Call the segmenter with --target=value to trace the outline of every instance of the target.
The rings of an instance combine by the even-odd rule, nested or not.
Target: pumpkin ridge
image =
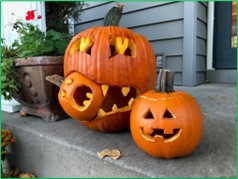
[[[102,47],[99,45],[103,42],[104,42],[106,41],[102,38],[104,37],[103,32],[105,31],[105,27],[99,27],[98,32],[96,32],[97,36],[94,38],[98,39],[98,41],[96,45],[97,45],[94,50],[96,51],[97,49],[97,52],[95,56],[94,54],[92,61],[93,59],[93,71],[95,74],[93,75],[94,77],[93,81],[94,79],[97,83],[101,83],[97,80],[101,78],[100,74],[97,69],[100,69],[101,65],[101,59],[100,61],[101,56],[100,51],[101,53],[101,49],[98,50],[98,48]],[[86,74],[89,76],[90,76],[90,74]],[[109,52],[105,52],[103,53],[107,53]]]
[[[180,98],[179,101],[181,101],[184,107],[184,110],[186,110],[186,114],[192,113],[190,112],[192,111],[196,111],[200,113],[200,109],[198,105],[197,103],[192,102],[192,104],[189,104],[188,103],[187,101],[190,101],[190,103],[191,103],[191,100],[192,97],[187,95],[187,94],[183,92],[179,94]],[[188,120],[186,124],[187,128],[191,131],[188,133],[195,132],[195,130],[198,135],[196,136],[199,138],[201,138],[201,131],[199,136],[199,130],[197,129],[203,130],[203,127],[201,127],[196,126],[192,125],[196,117],[195,115],[203,116],[201,115],[203,114],[196,114],[195,113],[194,118],[188,118]],[[186,148],[196,148],[198,144],[194,146],[192,146],[194,138],[187,138],[190,139],[190,143],[188,140],[187,145],[185,145],[181,146],[181,152],[186,151]],[[200,122],[202,122],[201,125],[203,126],[203,121]],[[199,108],[199,112],[197,109]],[[194,107],[197,106],[196,108]],[[187,110],[190,109],[192,110]]]

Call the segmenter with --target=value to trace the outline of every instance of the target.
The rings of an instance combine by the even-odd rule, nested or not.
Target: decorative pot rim
[[[16,68],[17,67],[23,66],[27,66],[44,65],[63,65],[64,57],[65,56],[34,56],[36,57],[19,58],[14,59],[15,63]]]

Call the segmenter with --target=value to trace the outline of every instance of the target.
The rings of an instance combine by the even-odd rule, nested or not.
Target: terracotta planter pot
[[[20,112],[23,113],[38,116],[45,120],[45,121],[50,122],[56,121],[64,118],[67,116],[59,104],[57,95],[58,95],[59,88],[46,80],[45,77],[51,75],[58,74],[63,76],[63,56],[42,56],[38,57],[21,58],[15,59],[15,63],[17,74],[16,78],[21,84],[21,90],[17,93],[14,94],[14,98],[20,103],[22,104],[22,108]]]

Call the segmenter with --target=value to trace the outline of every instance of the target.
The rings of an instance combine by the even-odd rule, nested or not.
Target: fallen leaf
[[[202,113],[206,116],[209,116],[209,113],[204,112]]]
[[[20,112],[20,117],[26,117],[26,113],[24,112]]]
[[[19,178],[35,178],[37,177],[29,173],[21,173],[19,176]]]
[[[101,159],[105,157],[105,156],[109,156],[110,157],[114,160],[116,160],[120,158],[121,154],[119,150],[113,150],[107,149],[103,149],[102,151],[97,153],[98,157]]]

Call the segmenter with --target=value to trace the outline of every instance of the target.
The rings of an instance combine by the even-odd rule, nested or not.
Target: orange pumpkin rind
[[[163,84],[159,91],[152,90],[145,93],[136,99],[131,111],[130,120],[130,127],[132,136],[137,146],[147,153],[155,157],[162,158],[174,158],[186,156],[192,153],[199,143],[201,139],[203,130],[203,116],[199,105],[193,97],[186,93],[181,91],[174,91],[171,83],[174,79],[167,79],[168,76],[173,76],[169,70],[160,70],[158,79],[163,76],[163,80],[158,82],[159,86]]]
[[[67,85],[66,78],[60,90],[59,97],[60,103],[68,115],[77,120],[84,125],[95,130],[106,132],[114,132],[129,128],[129,117],[130,111],[135,99],[138,95],[154,88],[156,83],[156,63],[153,49],[149,42],[144,36],[137,34],[126,28],[118,27],[119,21],[121,17],[123,6],[118,6],[111,9],[104,19],[104,26],[96,26],[81,32],[73,37],[66,50],[64,58],[64,77],[69,78]],[[92,94],[92,98],[86,95],[86,92],[80,93],[80,91],[84,91],[87,87],[87,92]],[[79,86],[86,86],[83,90]]]
[[[70,114],[73,118],[77,118],[81,120],[91,120],[96,114],[98,109],[101,107],[103,99],[103,92],[102,94],[101,86],[77,72],[74,72],[70,74],[70,75],[66,77],[61,86],[60,89],[58,96],[59,101],[62,107],[65,111],[65,112]],[[78,92],[76,91],[79,90]]]

